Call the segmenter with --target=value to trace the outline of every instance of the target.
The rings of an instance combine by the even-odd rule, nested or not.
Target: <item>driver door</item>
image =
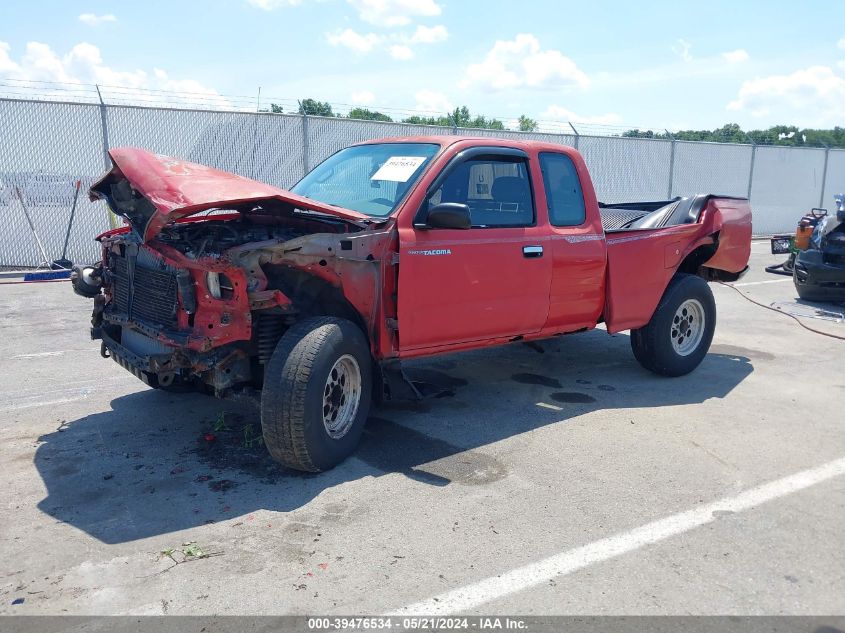
[[[416,351],[483,340],[515,337],[539,331],[545,324],[548,312],[552,265],[551,253],[545,253],[547,229],[538,225],[529,160],[524,151],[507,148],[473,148],[456,157],[433,184],[414,226],[400,230],[400,255],[398,297],[399,351]],[[470,209],[471,229],[432,228],[425,225],[426,210],[442,202],[455,202],[467,205]]]

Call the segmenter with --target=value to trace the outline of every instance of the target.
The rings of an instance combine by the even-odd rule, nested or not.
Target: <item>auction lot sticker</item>
[[[372,175],[371,180],[378,180],[400,182],[407,182],[419,166],[426,160],[425,157],[404,157],[399,156],[390,158]]]

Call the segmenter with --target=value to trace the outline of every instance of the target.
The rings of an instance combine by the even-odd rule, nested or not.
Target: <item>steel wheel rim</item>
[[[361,394],[361,374],[359,364],[353,356],[347,354],[340,357],[334,364],[328,374],[323,393],[322,413],[324,426],[328,435],[334,439],[339,439],[346,435],[352,426],[358,410]]]
[[[670,334],[673,347],[676,353],[682,356],[688,356],[697,349],[703,337],[705,329],[705,312],[702,304],[697,299],[687,299],[677,309],[670,326]]]

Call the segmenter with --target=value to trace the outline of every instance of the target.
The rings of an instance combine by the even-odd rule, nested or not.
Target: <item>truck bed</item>
[[[705,273],[709,279],[731,280],[744,272],[750,254],[751,212],[747,199],[701,194],[694,197],[667,201],[611,204],[600,204],[599,208],[607,237],[608,274],[606,322],[611,333],[641,326],[648,322],[669,281],[681,264],[680,272],[695,274]]]
[[[741,198],[734,198],[709,194],[698,194],[690,197],[677,197],[670,200],[616,203],[608,204],[599,202],[599,209],[603,227],[606,232],[611,232],[635,229],[651,229],[686,224],[696,223],[710,200],[715,198],[724,199],[745,200]]]

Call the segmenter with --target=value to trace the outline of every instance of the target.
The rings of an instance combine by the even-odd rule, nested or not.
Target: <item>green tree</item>
[[[681,130],[671,134],[635,129],[624,131],[622,137],[670,139],[686,141],[699,141],[733,143],[749,143],[771,145],[805,147],[822,147],[845,148],[845,128],[837,126],[832,129],[802,129],[793,125],[775,125],[763,130],[753,130],[745,131],[737,124],[731,123],[712,130]]]
[[[503,122],[494,118],[489,119],[482,115],[477,115],[473,116],[467,106],[460,106],[450,113],[436,117],[433,116],[423,117],[416,115],[403,119],[403,122],[421,125],[433,125],[437,126],[501,130],[505,129]]]
[[[351,119],[368,120],[391,122],[394,120],[389,116],[377,111],[372,111],[366,108],[356,107],[349,111],[347,117]]]
[[[539,126],[537,121],[525,115],[520,115],[518,122],[518,127],[519,131],[528,132],[536,132]]]
[[[317,116],[333,117],[335,115],[329,102],[318,101],[310,98],[306,98],[299,102],[298,114],[303,114]]]
[[[415,115],[402,119],[402,121],[404,123],[420,125],[448,125],[448,123],[441,123],[441,118],[429,117],[423,117]],[[442,118],[445,120],[445,117]]]
[[[271,103],[270,108],[270,112],[275,113],[283,113],[283,110],[284,111],[282,106],[274,103]]]

